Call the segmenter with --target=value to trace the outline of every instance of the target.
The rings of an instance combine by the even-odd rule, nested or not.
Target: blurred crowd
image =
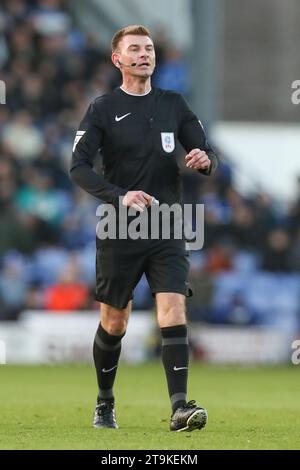
[[[69,162],[76,129],[90,101],[120,84],[120,75],[111,64],[109,51],[90,34],[85,33],[77,28],[70,8],[71,2],[56,0],[2,0],[0,7],[0,61],[1,79],[6,82],[7,104],[0,106],[0,319],[15,319],[23,309],[44,309],[54,311],[92,309],[98,307],[93,298],[94,280],[96,209],[99,202],[72,185],[68,176]],[[265,194],[257,193],[246,198],[234,188],[231,168],[224,155],[216,176],[208,179],[182,167],[185,202],[205,203],[205,246],[201,251],[191,253],[191,279],[194,295],[188,303],[191,319],[217,323],[268,324],[274,322],[276,308],[282,322],[282,311],[293,312],[293,320],[299,313],[300,227],[300,181],[299,193],[291,207],[284,211]],[[154,85],[176,90],[189,97],[189,80],[188,69],[182,55],[168,40],[162,30],[156,29],[155,38],[158,65],[154,78]],[[134,305],[137,309],[152,308],[153,301],[144,277],[136,290]]]

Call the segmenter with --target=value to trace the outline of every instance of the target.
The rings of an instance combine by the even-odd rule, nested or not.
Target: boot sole
[[[204,410],[195,410],[195,412],[188,418],[187,422],[187,426],[176,431],[177,432],[189,432],[193,431],[197,429],[199,430],[203,428],[206,424],[208,419],[208,415],[206,410],[202,409]]]

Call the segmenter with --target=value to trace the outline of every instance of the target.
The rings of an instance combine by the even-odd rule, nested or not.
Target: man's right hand
[[[144,211],[145,207],[150,207],[154,199],[154,197],[140,190],[141,191],[128,191],[124,197],[122,203],[125,206],[131,207],[140,212]]]

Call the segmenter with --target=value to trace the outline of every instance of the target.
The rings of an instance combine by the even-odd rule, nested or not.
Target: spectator
[[[187,66],[184,60],[180,51],[173,47],[169,47],[165,52],[165,56],[164,61],[160,64],[158,64],[155,76],[154,77],[154,82],[155,86],[165,89],[169,89],[180,92],[185,95],[188,95],[190,86],[189,82],[188,71]]]
[[[262,268],[267,271],[278,272],[288,272],[291,270],[290,259],[290,238],[288,232],[282,228],[278,228],[270,232],[267,241],[267,246],[263,256]]]
[[[66,311],[73,312],[71,311],[81,310],[89,307],[88,300],[89,302],[89,290],[88,286],[80,282],[79,279],[78,268],[76,264],[70,262],[63,270],[59,277],[58,282],[46,288],[45,295],[45,308],[55,312]]]

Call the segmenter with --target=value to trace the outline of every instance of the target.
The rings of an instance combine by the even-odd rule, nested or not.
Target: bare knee
[[[102,326],[106,331],[108,333],[111,335],[119,336],[123,334],[126,330],[128,321],[124,316],[122,313],[112,314],[106,315],[102,313],[101,316],[101,322]]]
[[[167,327],[172,326],[181,325],[186,323],[186,317],[184,309],[181,309],[177,306],[170,306],[165,308],[165,310],[158,312],[158,322],[160,327]]]
[[[119,309],[109,306],[105,304],[101,304],[101,324],[105,331],[111,335],[119,336],[125,333],[127,326],[128,322],[129,312],[128,308],[126,309]]]
[[[185,304],[185,300],[184,296],[180,295],[168,295],[164,294],[163,298],[157,298],[157,315],[159,326],[163,328],[164,327],[180,325],[186,323]]]

